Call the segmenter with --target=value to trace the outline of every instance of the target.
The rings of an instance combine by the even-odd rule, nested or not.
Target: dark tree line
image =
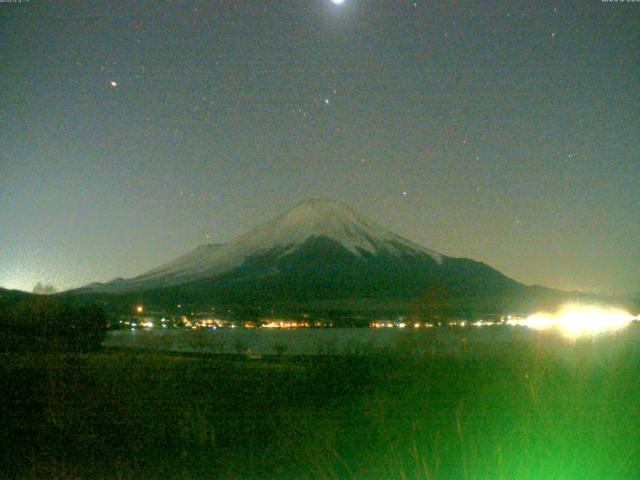
[[[104,339],[108,325],[107,316],[103,309],[96,305],[85,305],[38,296],[32,296],[12,302],[0,302],[0,352],[21,351],[88,351],[97,350]]]

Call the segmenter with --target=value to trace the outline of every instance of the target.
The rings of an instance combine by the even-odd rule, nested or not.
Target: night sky
[[[340,6],[330,0],[216,1],[33,1],[0,5],[0,286],[28,290],[40,281],[64,288],[139,274],[203,243],[224,242],[314,196],[340,200],[390,230],[445,254],[480,259],[523,283],[613,293],[640,292],[640,4],[594,1],[454,1],[346,0]]]

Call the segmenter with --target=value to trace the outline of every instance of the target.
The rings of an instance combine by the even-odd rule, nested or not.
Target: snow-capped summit
[[[312,199],[303,202],[288,212],[268,222],[225,244],[214,244],[202,245],[170,262],[131,279],[114,281],[90,286],[90,290],[116,293],[134,290],[177,285],[205,278],[210,278],[232,270],[246,263],[248,259],[263,255],[285,256],[294,252],[311,239],[322,239],[332,242],[357,257],[384,255],[393,257],[410,256],[428,256],[438,263],[442,263],[443,255],[413,243],[367,220],[347,206],[339,202],[321,199]]]
[[[275,247],[286,247],[286,251],[290,251],[312,237],[323,237],[335,241],[355,255],[361,256],[364,251],[373,254],[383,249],[394,255],[399,255],[408,250],[418,251],[430,255],[437,261],[441,261],[441,255],[435,252],[419,246],[392,233],[362,217],[346,205],[335,201],[320,199],[311,199],[302,203],[273,221],[256,228],[231,243],[242,250],[265,251]]]
[[[92,285],[66,293],[67,295],[106,294],[109,302],[130,302],[133,297],[167,307],[183,303],[199,305],[235,305],[242,308],[252,305],[284,304],[298,308],[302,305],[325,308],[336,301],[342,309],[346,305],[371,305],[377,301],[387,304],[400,304],[422,298],[431,299],[430,308],[457,308],[461,305],[477,305],[482,299],[491,298],[497,302],[520,291],[521,285],[485,264],[468,259],[445,256],[409,241],[366,219],[342,203],[326,200],[315,199],[305,201],[289,211],[222,245],[203,245],[166,264],[133,278]]]

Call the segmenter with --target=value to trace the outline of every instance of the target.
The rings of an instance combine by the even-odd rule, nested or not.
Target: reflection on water
[[[160,351],[191,352],[227,354],[272,355],[362,355],[389,352],[454,355],[458,354],[487,355],[527,343],[531,343],[561,350],[569,348],[567,343],[560,335],[504,325],[484,328],[439,327],[428,329],[382,329],[360,328],[298,329],[207,329],[193,330],[179,329],[119,330],[111,331],[103,344],[107,347],[132,348]],[[619,333],[618,337],[634,341],[639,337],[640,326],[634,324],[630,329]],[[613,337],[597,337],[584,342],[602,342]]]

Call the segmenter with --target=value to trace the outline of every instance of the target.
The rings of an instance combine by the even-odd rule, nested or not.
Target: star
[[[115,88],[119,85],[118,84],[117,82],[112,80],[111,82],[110,80],[110,86],[114,88]]]

